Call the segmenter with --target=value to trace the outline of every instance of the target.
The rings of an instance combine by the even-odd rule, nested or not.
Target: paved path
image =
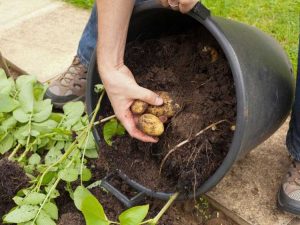
[[[250,224],[257,225],[291,225],[300,224],[300,220],[296,220],[292,215],[283,213],[276,209],[276,196],[282,178],[285,174],[290,163],[285,144],[285,137],[288,127],[288,121],[286,121],[282,127],[270,138],[250,153],[243,159],[239,161],[221,182],[209,194],[209,196],[228,209],[238,215]]]
[[[76,8],[60,1],[46,0],[0,0],[0,49],[5,56],[17,65],[26,71],[37,76],[40,81],[45,81],[55,76],[66,69],[72,60],[76,52],[78,41],[89,15],[89,11]]]
[[[75,8],[59,1],[47,0],[0,0],[0,49],[6,57],[20,67],[32,74],[37,75],[40,81],[46,81],[63,71],[70,63],[76,52],[77,44],[85,24],[89,15],[88,11]],[[281,213],[276,208],[276,194],[281,178],[284,174],[289,163],[288,156],[285,147],[285,136],[288,125],[287,121],[282,128],[271,138],[252,152],[244,159],[237,163],[231,171],[214,190],[209,193],[210,197],[215,200],[230,213],[232,213],[239,219],[247,221],[245,224],[261,225],[293,225],[300,224],[300,222],[291,215]]]

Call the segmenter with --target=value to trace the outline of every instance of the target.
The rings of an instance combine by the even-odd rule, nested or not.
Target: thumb
[[[163,104],[163,100],[159,95],[152,91],[145,88],[139,86],[137,91],[136,92],[137,99],[141,100],[149,104],[158,106]]]

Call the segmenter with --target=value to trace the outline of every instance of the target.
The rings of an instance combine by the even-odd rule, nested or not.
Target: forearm
[[[98,66],[100,71],[104,70],[108,70],[112,68],[117,68],[123,65],[123,60],[128,28],[129,22],[133,8],[134,4],[134,0],[97,0],[98,22],[98,36],[100,37],[98,41],[97,51],[98,61]]]

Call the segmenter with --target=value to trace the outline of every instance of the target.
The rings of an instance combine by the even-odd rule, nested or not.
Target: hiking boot
[[[86,86],[87,68],[82,64],[76,55],[71,65],[67,70],[55,80],[51,82],[45,94],[45,98],[51,99],[54,106],[60,108],[66,103],[72,101],[84,101],[85,95]]]
[[[279,208],[290,213],[297,214],[295,215],[300,215],[300,162],[298,161],[293,161],[293,162],[290,168],[283,181],[280,189],[278,193],[278,197],[277,202]]]

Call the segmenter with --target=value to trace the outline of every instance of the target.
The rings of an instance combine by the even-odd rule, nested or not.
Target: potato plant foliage
[[[60,195],[57,185],[63,181],[65,186],[76,206],[83,214],[88,225],[107,224],[111,223],[106,217],[102,206],[94,196],[84,187],[84,183],[90,180],[92,176],[91,172],[86,165],[88,159],[98,158],[98,154],[91,130],[95,124],[100,124],[95,121],[104,93],[103,87],[99,84],[95,89],[100,95],[98,103],[90,121],[84,111],[84,104],[80,102],[71,102],[66,104],[61,113],[53,112],[53,107],[50,100],[43,98],[47,86],[38,82],[34,76],[28,75],[21,76],[15,81],[11,78],[7,78],[6,74],[0,68],[0,155],[8,154],[8,159],[19,163],[31,180],[29,187],[19,191],[13,199],[16,205],[3,218],[4,223],[23,225],[55,225],[59,215],[59,210],[54,200]],[[131,208],[119,216],[120,224],[140,224],[146,216],[148,211],[148,205]],[[113,136],[122,135],[126,132],[116,119],[111,119],[104,127],[104,137],[106,142],[111,145]],[[71,183],[76,181],[79,185],[74,192]]]

